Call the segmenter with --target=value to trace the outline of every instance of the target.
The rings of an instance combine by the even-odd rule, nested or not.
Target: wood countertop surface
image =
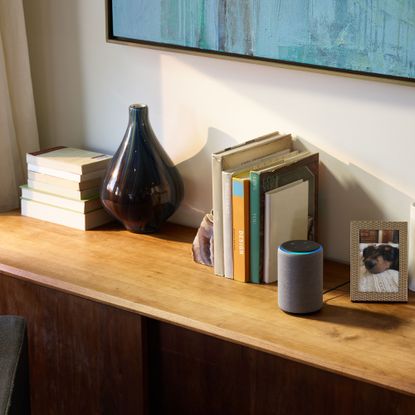
[[[212,269],[192,262],[191,243],[195,234],[194,229],[167,223],[161,234],[149,235],[133,234],[114,224],[91,231],[83,232],[21,216],[18,212],[0,214],[0,269],[1,273],[114,306],[273,354],[414,396],[415,392],[415,296],[410,292],[408,304],[390,303],[350,303],[348,285],[324,294],[324,308],[316,314],[298,317],[284,313],[277,307],[277,287],[273,285],[258,285],[242,283],[215,276]],[[325,262],[324,289],[335,287],[349,278],[349,267],[332,262]]]

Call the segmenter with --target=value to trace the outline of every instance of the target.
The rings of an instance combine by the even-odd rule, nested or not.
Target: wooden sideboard
[[[86,232],[78,231],[24,217],[15,212],[0,215],[0,313],[24,315],[28,322],[32,414],[259,414],[415,414],[415,298],[411,293],[407,304],[359,304],[350,302],[348,285],[324,294],[324,308],[316,314],[304,316],[287,315],[277,308],[277,286],[244,284],[214,276],[211,269],[192,262],[190,249],[195,229],[168,224],[162,233],[155,235],[136,235],[113,225]],[[349,274],[348,266],[326,262],[324,284],[326,290],[347,281]]]

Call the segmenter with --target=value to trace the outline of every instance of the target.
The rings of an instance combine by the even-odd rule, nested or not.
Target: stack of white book
[[[99,198],[100,187],[108,164],[111,160],[111,156],[90,151],[67,147],[56,147],[45,150],[27,154],[26,159],[28,167],[28,184],[20,187],[22,191],[21,204],[21,211],[22,215],[82,230],[91,229],[109,222],[113,219],[104,210]]]

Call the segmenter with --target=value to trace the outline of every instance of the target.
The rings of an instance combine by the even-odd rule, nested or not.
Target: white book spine
[[[91,229],[109,222],[113,219],[108,215],[104,209],[100,209],[89,213],[87,215],[69,210],[64,209],[36,202],[31,200],[22,199],[21,200],[21,214],[25,216],[73,228],[81,230]]]
[[[87,199],[99,195],[99,187],[88,189],[82,191],[78,190],[69,189],[61,186],[57,186],[46,183],[41,182],[34,180],[28,179],[28,185],[30,188],[44,192],[52,193],[56,195],[72,199],[82,200],[83,199]]]
[[[87,180],[91,180],[100,177],[104,177],[106,169],[99,170],[84,174],[77,174],[50,168],[31,164],[28,164],[28,170],[33,172],[45,174],[56,177],[76,182],[79,182]]]
[[[217,158],[213,154],[212,161],[212,191],[213,213],[214,220],[213,224],[214,230],[214,273],[220,276],[224,276],[224,262],[223,239],[223,228],[222,183],[222,158]]]
[[[106,168],[109,161],[112,157],[108,155],[86,150],[68,147],[61,147],[35,154],[29,153],[26,154],[26,160],[28,164],[63,171],[80,175],[98,170],[101,170]]]
[[[232,178],[233,174],[230,172],[222,171],[223,211],[223,237],[224,259],[224,276],[227,278],[233,279],[233,249],[232,206]]]
[[[270,232],[271,234],[271,199],[270,194],[265,193],[265,198],[264,221],[264,282],[269,284],[272,280],[270,273],[270,265],[269,267],[270,259],[270,248],[271,240],[270,242],[271,237]]]
[[[32,164],[28,164],[28,170],[34,171],[34,172],[46,174],[68,180],[79,182],[80,180],[80,174],[77,174],[54,169],[47,167],[39,166]]]
[[[42,203],[48,204],[65,209],[69,209],[79,213],[86,213],[103,207],[99,199],[84,201],[72,199],[67,198],[52,194],[34,190],[26,187],[22,187],[22,196],[24,199],[28,199]]]

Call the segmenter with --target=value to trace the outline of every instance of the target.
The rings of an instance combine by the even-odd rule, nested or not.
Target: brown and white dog
[[[370,273],[375,274],[381,273],[389,269],[399,270],[399,249],[395,247],[386,244],[382,244],[377,246],[373,245],[366,247],[363,251],[363,263],[365,267]]]

